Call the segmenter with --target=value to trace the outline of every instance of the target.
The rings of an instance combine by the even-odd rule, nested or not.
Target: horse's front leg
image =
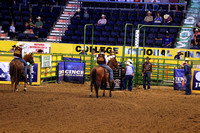
[[[27,89],[26,87],[27,83],[27,75],[25,73],[24,80],[24,91],[28,90]]]

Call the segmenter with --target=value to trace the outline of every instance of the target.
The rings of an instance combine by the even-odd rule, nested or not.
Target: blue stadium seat
[[[128,20],[135,21],[136,20],[136,16],[130,15],[132,16],[128,16]]]
[[[27,38],[30,40],[35,40],[36,39],[35,34],[27,34]]]
[[[155,40],[155,47],[162,47],[163,41],[161,40]]]
[[[16,22],[17,21],[21,21],[21,16],[14,16],[14,21]]]
[[[107,37],[100,37],[99,40],[101,43],[107,43]]]
[[[150,28],[150,32],[154,33],[158,33],[158,31],[159,29],[155,27],[151,27],[153,28]]]
[[[153,39],[146,39],[146,45],[151,46],[153,45],[154,41]]]
[[[155,39],[156,38],[156,34],[154,33],[149,33],[148,36],[148,38]]]
[[[27,39],[26,34],[22,33],[19,33],[17,37],[20,42],[22,39]]]
[[[106,25],[104,29],[106,31],[112,31],[113,30],[113,26],[110,26]]]
[[[117,40],[116,39],[115,37],[110,37],[108,40],[109,44],[111,45],[115,45]]]
[[[118,37],[119,36],[119,32],[113,31],[112,33],[111,31],[111,36],[114,37]]]
[[[162,33],[166,33],[167,30],[168,32],[168,28],[160,28],[160,31],[158,32]]]
[[[13,10],[12,13],[13,16],[20,16],[21,14],[22,13],[18,10]]]
[[[115,23],[115,21],[113,20],[108,20],[107,25],[114,25]]]
[[[30,15],[29,11],[23,11],[21,12],[22,16],[30,16]]]
[[[118,26],[114,26],[114,31],[120,31],[118,32],[122,31],[122,27]]]
[[[110,32],[108,31],[102,31],[102,35],[100,36],[106,36],[106,37],[110,36]]]
[[[121,44],[121,46],[124,42],[124,38],[118,38],[118,44]]]
[[[94,31],[94,36],[98,37],[102,34],[101,33],[100,31]]]

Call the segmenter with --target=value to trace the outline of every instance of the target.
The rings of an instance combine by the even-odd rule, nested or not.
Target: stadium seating
[[[28,39],[29,41],[36,40],[38,39],[34,37],[37,36],[40,38],[46,38],[50,30],[57,19],[61,11],[61,7],[59,6],[55,6],[51,7],[47,5],[48,6],[46,6],[42,4],[46,4],[44,0],[42,0],[40,5],[36,6],[32,6],[31,4],[39,4],[33,0],[29,0],[30,4],[26,6],[21,3],[16,3],[16,5],[13,4],[15,3],[10,3],[14,5],[11,5],[5,2],[3,3],[0,2],[1,7],[0,12],[0,25],[2,25],[2,29],[6,32],[8,32],[12,21],[14,23],[16,30],[17,39],[21,41],[24,40]],[[37,16],[41,16],[43,24],[43,29],[39,30],[39,32],[32,35],[25,35],[23,34],[24,26],[25,22],[29,22],[29,18],[32,17],[34,24],[36,21],[36,17],[39,17]],[[63,0],[60,1],[64,2]],[[57,1],[56,1],[57,3],[59,2]]]
[[[94,34],[94,43],[96,44],[117,45],[123,45],[124,43],[124,39],[125,25],[126,23],[130,23],[134,25],[134,32],[137,28],[137,24],[142,24],[145,16],[146,16],[147,12],[141,11],[118,10],[112,10],[104,9],[106,10],[98,9],[88,9],[88,12],[90,16],[89,20],[85,20],[84,18],[79,19],[73,18],[71,18],[71,25],[69,25],[68,30],[65,31],[65,36],[62,37],[62,42],[68,43],[71,42],[78,42],[73,40],[73,39],[77,39],[79,38],[73,36],[75,35],[79,35],[81,39],[77,41],[80,43],[84,43],[83,30],[84,25],[88,22],[94,24],[97,24],[98,19],[100,19],[101,15],[102,14],[106,14],[107,24],[103,26],[97,26],[95,25]],[[155,27],[157,28],[146,28],[145,32],[146,46],[158,47],[162,47],[162,41],[155,41],[155,38],[164,38],[167,31],[169,32],[170,36],[173,40],[173,42],[175,42],[176,36],[179,30],[180,29],[170,28],[159,28]],[[181,25],[181,21],[182,21],[184,17],[184,13],[180,12],[178,13],[170,12],[166,12],[171,15],[174,20],[171,24],[167,24],[170,25]],[[126,41],[127,45],[131,45],[132,27],[128,25],[127,30]],[[143,35],[144,29],[141,29],[140,38],[140,45],[144,44],[143,43]],[[87,34],[86,44],[87,43],[91,43],[92,41],[91,34]],[[87,32],[91,31],[91,27],[87,26]],[[82,15],[85,9],[81,9]],[[161,15],[166,13],[161,11]],[[135,33],[133,33],[133,37],[135,37]],[[156,15],[156,12],[151,13]]]

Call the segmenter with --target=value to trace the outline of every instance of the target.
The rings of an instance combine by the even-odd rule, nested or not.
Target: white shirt
[[[133,70],[131,66],[126,66],[126,74],[124,75],[132,75],[133,74]]]
[[[99,19],[98,22],[98,24],[106,24],[107,22],[107,20],[105,19]]]
[[[101,52],[100,54],[103,54],[105,55],[105,61],[106,59],[106,65],[108,63],[107,56],[107,54],[106,56],[105,53]],[[98,55],[97,53],[95,60],[97,60],[98,56]]]

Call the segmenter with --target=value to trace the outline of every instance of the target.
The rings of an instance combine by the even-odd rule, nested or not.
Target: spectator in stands
[[[167,12],[168,10],[168,4],[164,5],[162,5],[162,10],[166,9]],[[160,0],[160,3],[169,3],[169,0]]]
[[[150,14],[152,14],[150,10],[149,12],[148,10],[147,15],[144,19],[144,24],[148,24],[146,25],[151,24],[153,23],[153,16]]]
[[[89,15],[86,9],[84,12],[83,18],[85,19],[89,19]]]
[[[199,29],[200,27],[200,22],[199,22],[196,24]]]
[[[25,34],[34,34],[33,29],[30,28],[27,22],[25,22],[24,31]]]
[[[163,40],[164,41],[163,48],[172,48],[172,38],[169,37],[169,33],[166,33],[166,37],[164,38],[157,38],[154,40]]]
[[[105,25],[107,23],[107,19],[106,19],[104,14],[102,14],[101,18],[102,16],[102,18],[98,20],[97,26],[98,25]]]
[[[35,25],[37,29],[42,29],[43,27],[43,22],[41,21],[41,17],[39,15],[37,18],[37,23],[36,21]]]
[[[170,3],[179,3],[178,0],[169,0]],[[175,6],[177,12],[178,10],[178,5],[173,5],[174,6]],[[172,8],[172,4],[171,6]]]
[[[152,5],[148,4],[147,5],[148,10],[151,11],[151,6]],[[144,0],[144,2],[152,3],[151,2],[152,0]],[[143,4],[142,11],[145,11],[145,6],[146,4]]]
[[[29,28],[33,29],[35,26],[33,22],[32,23],[32,18],[30,16],[29,20],[29,24],[28,22]]]
[[[182,59],[182,55],[181,57],[182,53],[181,50],[178,50],[177,52],[178,54],[173,58],[176,59]]]
[[[159,12],[157,12],[157,14],[154,20],[154,23],[159,24],[161,24],[163,19],[161,18],[163,17],[161,17]]]
[[[196,30],[195,28],[194,33],[192,37],[191,44],[191,48],[193,49],[197,49],[198,47],[198,41],[197,40],[199,39],[197,39],[200,34],[199,30],[197,28]]]
[[[74,15],[74,18],[80,19],[81,15],[80,9],[77,9]]]
[[[15,35],[15,27],[13,22],[12,21],[10,28],[9,29],[9,33],[8,33],[11,39],[13,39]]]
[[[164,17],[164,23],[169,24],[174,20],[172,18],[169,14],[165,14]]]
[[[139,4],[135,4],[135,9],[139,9]],[[134,2],[140,2],[140,0],[134,0]]]
[[[156,11],[160,10],[159,9],[159,5],[158,4],[154,4],[156,3],[160,3],[160,0],[153,0],[150,2],[154,3],[153,5],[153,9]]]

